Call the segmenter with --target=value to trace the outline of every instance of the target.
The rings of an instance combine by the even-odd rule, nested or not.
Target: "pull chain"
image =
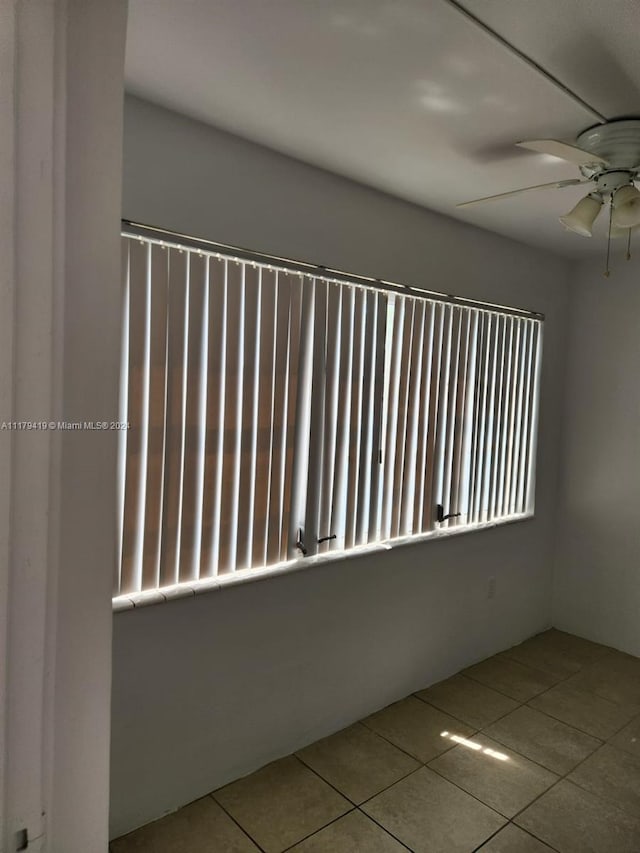
[[[628,233],[627,249],[626,258],[627,261],[631,259],[631,228],[629,228]]]
[[[612,222],[613,205],[613,201],[611,198],[610,205],[609,221],[607,243],[606,264],[606,268],[604,272],[604,276],[608,278],[610,275],[610,270],[609,266],[610,256],[611,232]]]

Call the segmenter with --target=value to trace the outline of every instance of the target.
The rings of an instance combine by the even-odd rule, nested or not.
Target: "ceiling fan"
[[[640,226],[640,192],[633,183],[640,179],[640,119],[625,119],[607,122],[589,128],[578,135],[574,143],[549,139],[525,141],[516,143],[519,147],[553,156],[578,166],[582,177],[567,179],[519,189],[461,203],[456,207],[466,207],[512,196],[524,192],[586,184],[594,185],[589,193],[576,204],[574,208],[560,219],[567,229],[586,237],[592,237],[592,227],[606,200],[610,203],[609,237],[630,237],[631,230]]]

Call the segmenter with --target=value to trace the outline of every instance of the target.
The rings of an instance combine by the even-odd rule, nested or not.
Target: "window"
[[[124,320],[121,417],[130,427],[120,435],[120,561],[115,595],[128,594],[268,567],[294,560],[442,530],[458,530],[533,513],[538,387],[542,326],[540,315],[444,298],[423,291],[359,279],[283,261],[255,260],[241,253],[131,225],[123,233]]]

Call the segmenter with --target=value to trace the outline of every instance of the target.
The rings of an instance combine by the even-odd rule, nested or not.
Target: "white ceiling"
[[[465,9],[577,95],[575,99],[448,0],[130,0],[126,66],[127,88],[135,94],[296,157],[441,212],[528,243],[570,255],[601,248],[602,239],[590,241],[563,230],[556,220],[585,193],[582,187],[528,194],[460,212],[455,202],[539,183],[578,176],[576,166],[512,147],[516,140],[549,137],[572,139],[599,117],[640,116],[640,2],[629,0],[462,0]]]

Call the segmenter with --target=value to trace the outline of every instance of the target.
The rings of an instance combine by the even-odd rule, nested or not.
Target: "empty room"
[[[131,0],[2,0],[3,212],[3,309],[0,315],[1,612],[0,851],[35,853],[638,853],[640,849],[640,110],[640,6],[633,0]]]

